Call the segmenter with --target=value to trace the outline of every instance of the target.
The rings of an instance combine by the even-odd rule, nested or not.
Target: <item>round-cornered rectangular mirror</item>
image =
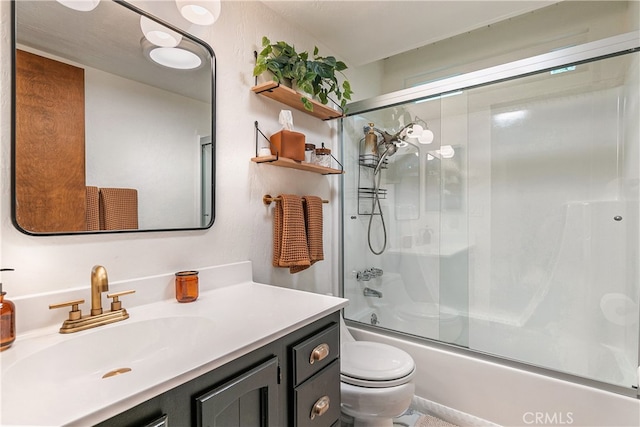
[[[13,221],[18,230],[31,235],[182,230],[209,228],[214,221],[215,155],[215,58],[211,46],[123,1],[101,0],[93,10],[79,11],[53,0],[25,1],[12,1],[13,25],[13,122],[12,161]]]

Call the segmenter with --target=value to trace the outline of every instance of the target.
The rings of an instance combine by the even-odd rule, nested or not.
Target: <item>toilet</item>
[[[415,362],[409,354],[398,348],[385,344],[366,341],[356,341],[350,334],[341,318],[341,411],[354,419],[354,427],[393,427],[393,418],[401,415],[409,408],[415,391],[413,380],[416,371]]]

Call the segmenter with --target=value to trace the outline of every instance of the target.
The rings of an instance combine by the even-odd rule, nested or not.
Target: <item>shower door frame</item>
[[[640,51],[640,31],[634,31],[615,36],[504,64],[416,86],[348,104],[346,117],[431,98],[436,99],[453,92],[470,89],[519,78],[572,65],[576,65]],[[401,332],[345,319],[347,325],[377,332],[384,330],[386,334],[395,335],[413,342],[426,343],[432,346],[530,372],[539,374],[640,399],[640,387],[635,388],[624,387],[507,358],[473,349],[458,346],[427,338],[418,337]],[[345,295],[344,288],[345,280],[344,257],[345,179],[343,175],[341,182],[341,190],[342,198],[340,206],[341,219],[340,228],[340,248],[339,267],[341,296]],[[343,119],[340,119],[341,156],[344,160],[344,135],[342,131]],[[640,365],[640,340],[638,346],[638,360]],[[640,311],[638,320],[640,325]]]

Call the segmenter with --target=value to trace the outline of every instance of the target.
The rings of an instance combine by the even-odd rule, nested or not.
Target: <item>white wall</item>
[[[11,192],[10,145],[11,137],[10,98],[11,71],[10,38],[10,6],[9,2],[1,1],[0,78],[1,105],[0,118],[1,194],[0,198],[1,226],[1,263],[3,267],[13,267],[17,271],[3,275],[4,287],[12,297],[88,285],[92,265],[99,264],[106,266],[111,281],[115,281],[244,260],[252,260],[255,280],[324,293],[337,291],[337,218],[339,177],[315,175],[311,173],[253,164],[255,138],[254,121],[259,120],[262,131],[268,135],[279,130],[278,115],[283,106],[249,92],[253,83],[252,70],[254,62],[253,51],[258,48],[263,34],[274,40],[294,41],[298,48],[310,50],[318,43],[321,53],[331,54],[329,50],[301,30],[290,26],[259,2],[224,2],[220,19],[211,27],[196,34],[212,46],[217,58],[217,154],[215,223],[210,230],[183,232],[165,232],[79,236],[34,237],[21,234],[11,223]],[[267,193],[317,194],[331,202],[324,206],[325,222],[325,259],[304,272],[291,276],[287,269],[276,269],[271,266],[272,246],[272,207],[264,207],[261,197]],[[307,140],[336,149],[337,121],[323,122],[294,110],[294,123],[297,129],[307,134]],[[163,18],[184,26],[176,10]],[[156,8],[160,2],[136,3]]]
[[[85,70],[86,138],[86,184],[101,187],[118,187],[138,189],[139,229],[188,228],[200,225],[200,145],[199,136],[211,136],[210,109],[207,104],[98,70],[89,68]]]

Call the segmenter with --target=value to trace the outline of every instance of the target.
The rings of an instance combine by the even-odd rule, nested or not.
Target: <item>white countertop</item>
[[[1,400],[1,425],[89,425],[102,421],[263,346],[348,305],[349,300],[247,281],[203,292],[195,302],[180,304],[173,299],[126,308],[131,317],[124,321],[72,334],[58,334],[59,324],[34,330],[17,339],[11,348],[0,354],[2,373]],[[81,344],[83,335],[99,331],[115,337],[119,325],[147,322],[168,317],[207,319],[205,325],[211,325],[211,340],[196,351],[191,350],[177,361],[166,356],[162,365],[154,366],[153,375],[141,372],[144,368],[96,382],[99,389],[86,390],[83,381],[76,385],[73,378],[55,381],[40,378],[11,381],[12,367],[43,350],[68,340],[77,339]],[[126,340],[117,339],[100,344],[106,346],[121,346],[126,354]],[[48,361],[52,370],[63,365],[65,360]],[[177,351],[168,345],[168,351],[173,354]],[[166,339],[169,344],[172,337],[167,335]]]

